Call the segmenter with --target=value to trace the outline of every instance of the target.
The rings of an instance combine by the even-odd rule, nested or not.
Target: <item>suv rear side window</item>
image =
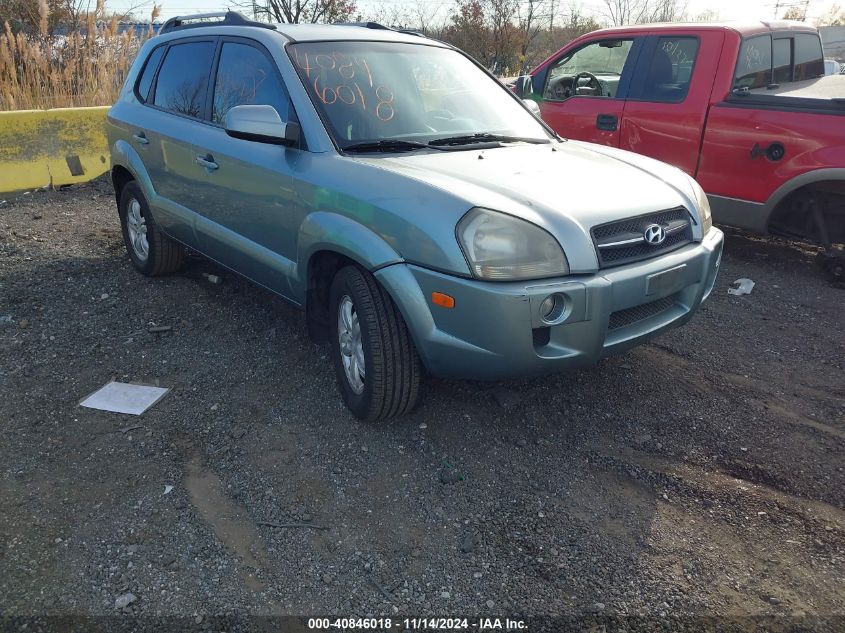
[[[198,118],[203,115],[207,93],[209,75],[215,51],[215,43],[207,41],[170,45],[158,75],[153,101],[154,105],[172,112]]]
[[[146,62],[137,84],[137,95],[143,102],[148,99],[149,93],[155,73],[166,47],[164,46],[159,46],[152,51]]]
[[[215,83],[212,111],[212,122],[222,124],[229,109],[239,105],[269,105],[275,108],[283,120],[291,120],[288,95],[273,63],[260,49],[251,45],[233,42],[225,42],[222,47]]]

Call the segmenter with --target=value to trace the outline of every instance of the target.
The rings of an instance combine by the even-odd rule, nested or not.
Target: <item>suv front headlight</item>
[[[487,280],[522,280],[565,275],[569,273],[568,263],[561,247],[553,236],[543,229],[527,221],[505,214],[481,208],[473,208],[458,223],[456,232],[459,243],[475,277]]]
[[[702,225],[702,235],[706,235],[712,227],[712,216],[709,201],[706,194],[701,186],[693,178],[689,177],[690,182],[693,190],[699,215]]]

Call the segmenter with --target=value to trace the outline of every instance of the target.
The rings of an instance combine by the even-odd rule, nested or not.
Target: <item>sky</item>
[[[716,11],[720,20],[750,20],[771,19],[775,17],[777,0],[688,0],[688,13],[694,16],[708,10]],[[156,0],[162,7],[161,19],[192,13],[219,11],[233,4],[233,0],[222,0],[218,3],[213,0]],[[152,6],[152,0],[107,0],[107,7],[113,10],[120,10],[141,5],[134,14],[143,20],[148,19]],[[417,0],[357,0],[359,11],[394,4],[415,3]],[[808,18],[811,20],[823,14],[833,4],[833,0],[810,0]],[[596,13],[601,14],[604,4],[603,0],[576,0],[577,4],[587,13]],[[453,4],[453,0],[428,0],[426,4],[441,6],[441,11],[448,12],[449,7]],[[780,6],[799,3],[792,0],[780,0]],[[557,0],[557,4],[567,6],[570,0]],[[780,18],[786,8],[781,8],[777,12]],[[845,2],[840,3],[845,7]]]

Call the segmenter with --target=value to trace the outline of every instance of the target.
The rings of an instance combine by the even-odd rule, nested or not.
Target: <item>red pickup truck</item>
[[[843,276],[842,250],[833,246],[845,242],[845,75],[825,76],[822,47],[818,31],[800,23],[772,22],[747,24],[658,24],[597,30],[571,42],[513,85],[518,95],[538,101],[542,118],[561,136],[618,147],[644,154],[674,165],[696,178],[708,195],[715,221],[760,232],[808,239],[825,247],[824,267],[835,277]]]

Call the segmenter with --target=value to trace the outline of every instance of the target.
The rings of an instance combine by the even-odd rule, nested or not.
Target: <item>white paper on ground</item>
[[[113,412],[140,415],[163,397],[170,389],[165,388],[116,382],[111,381],[81,401],[79,406]]]

